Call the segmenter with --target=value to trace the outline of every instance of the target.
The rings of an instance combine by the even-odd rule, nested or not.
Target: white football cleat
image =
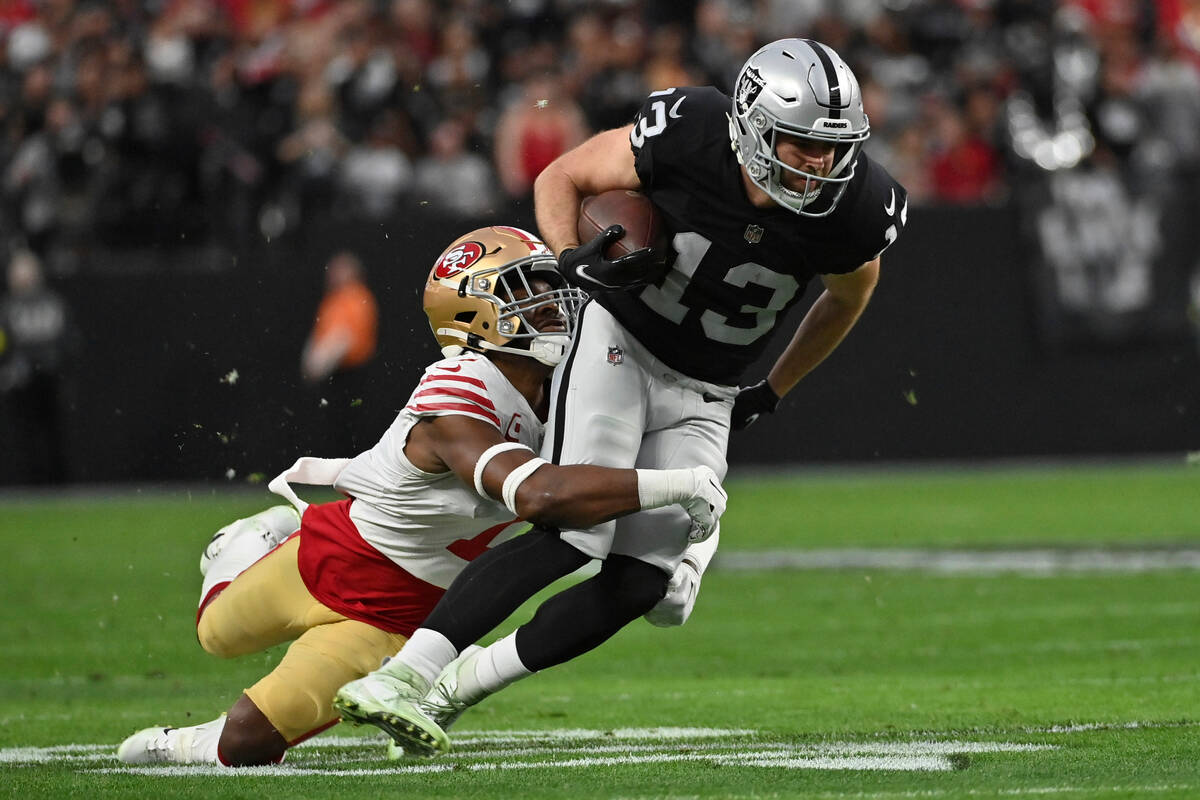
[[[364,677],[346,684],[339,689],[332,703],[343,719],[355,724],[371,724],[385,731],[393,741],[408,753],[418,755],[435,755],[447,752],[450,747],[449,738],[441,727],[426,715],[419,705],[429,688],[427,681],[408,666],[394,660]]]
[[[468,669],[474,669],[473,655],[485,649],[477,645],[470,645],[453,661],[442,670],[433,686],[418,705],[420,710],[444,731],[448,730],[468,708],[476,704],[479,700],[466,700],[458,695],[460,669],[469,661]],[[388,741],[388,759],[398,760],[409,755],[396,741]]]
[[[125,764],[147,764],[164,763],[187,764],[220,763],[217,754],[217,745],[227,717],[223,714],[218,719],[199,725],[181,728],[165,727],[154,727],[141,730],[124,740],[117,750],[117,758]]]
[[[202,576],[206,576],[214,560],[234,541],[243,537],[261,537],[262,546],[254,549],[264,554],[272,550],[300,528],[300,515],[292,505],[279,505],[270,508],[246,518],[238,520],[222,528],[215,533],[203,552],[200,561],[200,571]]]
[[[655,626],[662,627],[680,626],[686,622],[693,610],[701,581],[701,574],[695,565],[685,558],[676,569],[668,583],[666,595],[649,611],[643,615],[646,620]]]

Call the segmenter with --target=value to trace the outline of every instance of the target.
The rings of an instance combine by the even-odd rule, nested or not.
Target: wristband
[[[639,506],[642,511],[680,503],[692,497],[695,491],[695,477],[693,469],[671,469],[667,470],[645,469],[637,469]]]

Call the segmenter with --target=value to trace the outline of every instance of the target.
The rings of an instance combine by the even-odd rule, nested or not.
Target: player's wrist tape
[[[693,469],[673,469],[667,470],[645,469],[637,469],[639,505],[642,511],[684,502],[693,496],[696,490],[696,478]]]
[[[475,491],[483,498],[489,497],[483,486],[482,479],[483,473],[487,466],[494,457],[504,452],[519,449],[532,450],[525,445],[517,442],[505,442],[491,446],[481,454],[474,468],[473,479]]]
[[[516,506],[516,494],[521,484],[535,471],[543,465],[548,464],[547,460],[535,457],[513,469],[506,478],[502,487],[502,494],[504,505],[515,515],[520,516]]]

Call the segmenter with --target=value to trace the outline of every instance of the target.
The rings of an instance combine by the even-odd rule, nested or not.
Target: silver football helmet
[[[783,207],[805,216],[822,217],[833,211],[854,174],[857,155],[870,133],[869,121],[863,109],[860,85],[851,70],[832,48],[809,39],[781,39],[762,47],[745,62],[735,85],[729,129],[733,149],[752,182]],[[780,133],[835,144],[833,165],[828,175],[820,175],[789,166],[776,157],[776,139]],[[797,191],[783,186],[784,170],[804,178],[803,190]]]

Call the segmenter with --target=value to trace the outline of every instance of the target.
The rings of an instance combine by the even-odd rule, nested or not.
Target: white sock
[[[523,678],[533,674],[521,661],[517,652],[515,632],[492,644],[475,655],[473,659],[473,669],[465,668],[460,676],[457,693],[460,699],[471,703],[475,703]]]
[[[458,651],[448,639],[440,633],[430,629],[418,628],[399,652],[382,668],[385,672],[394,664],[407,666],[423,677],[429,686],[433,684],[442,669],[457,657]]]

